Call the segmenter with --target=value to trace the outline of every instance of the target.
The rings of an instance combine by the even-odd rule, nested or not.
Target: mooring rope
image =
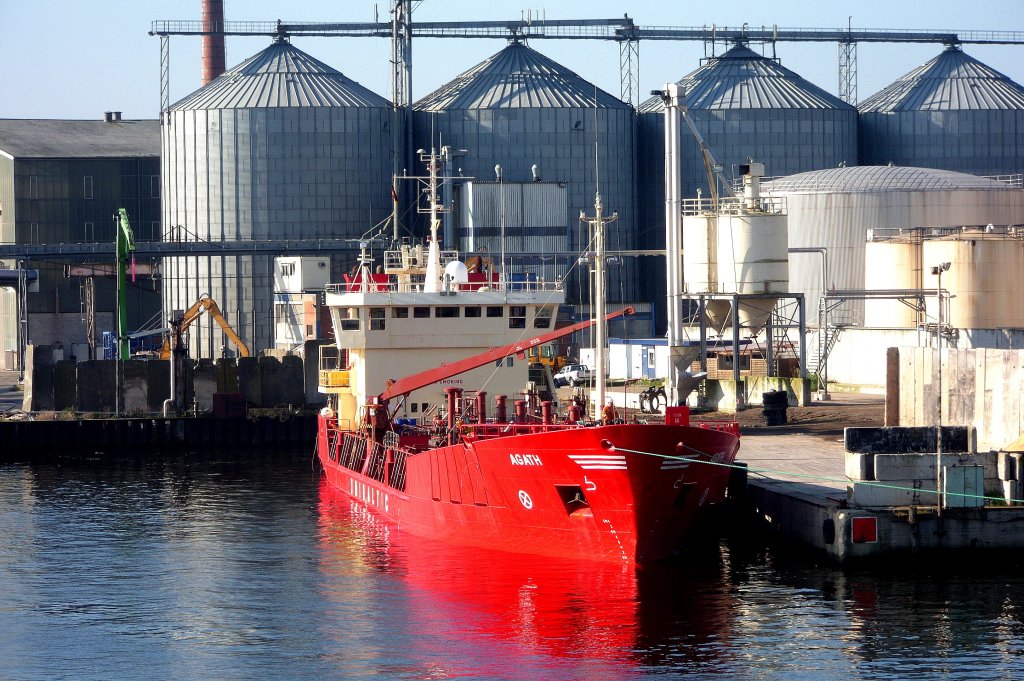
[[[613,450],[681,462],[688,462],[746,471],[760,476],[767,480],[783,483],[796,481],[778,480],[769,474],[789,476],[817,482],[826,482],[848,484],[852,482],[858,485],[918,493],[939,495],[940,491],[889,484],[875,481],[852,481],[846,477],[824,476],[777,469],[763,468],[753,468],[745,465],[704,460],[685,456],[678,456],[614,446]],[[1024,499],[1018,499],[965,493],[961,492],[945,491],[944,495],[972,499],[977,499],[1000,502],[1005,504],[1014,503],[1024,504]],[[686,444],[682,446],[700,454],[707,454]]]

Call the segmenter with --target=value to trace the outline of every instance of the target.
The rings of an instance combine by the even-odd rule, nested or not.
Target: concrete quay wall
[[[889,348],[887,360],[886,426],[931,426],[940,421],[939,409],[941,404],[941,423],[974,427],[978,434],[978,451],[1000,451],[1024,434],[1024,350],[935,348],[899,348]],[[939,365],[941,361],[941,392],[939,388]]]
[[[170,364],[169,360],[135,359],[118,362],[114,360],[95,360],[78,362],[60,359],[59,354],[44,346],[31,346],[28,351],[23,410],[28,412],[69,411],[80,413],[113,414],[117,407],[116,392],[118,370],[121,374],[120,410],[123,415],[161,414],[164,400],[170,397]],[[320,401],[310,401],[308,397],[317,395],[316,385],[306,386],[307,379],[316,380],[316,372],[307,372],[302,357],[289,355],[282,357],[257,357],[210,360],[185,360],[179,368],[179,380],[184,386],[184,409],[208,414],[214,408],[214,395],[219,393],[240,394],[247,404],[259,408],[317,406]]]
[[[286,453],[300,449],[307,452],[316,440],[317,418],[314,414],[295,414],[285,418],[269,417],[250,418],[244,417],[223,418],[201,417],[0,421],[0,438],[5,444],[0,450],[0,464],[29,461],[44,462],[83,459],[143,459],[156,455],[162,456],[215,451],[220,455],[232,452],[245,456],[255,451]]]

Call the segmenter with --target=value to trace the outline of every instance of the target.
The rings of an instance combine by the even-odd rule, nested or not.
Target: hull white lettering
[[[540,456],[529,454],[510,454],[510,461],[512,465],[521,466],[543,466]]]

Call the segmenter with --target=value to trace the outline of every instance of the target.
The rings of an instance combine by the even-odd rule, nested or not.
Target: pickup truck
[[[579,364],[567,364],[552,377],[556,386],[567,385],[574,386],[580,383],[592,380],[594,376],[594,372],[585,365]]]

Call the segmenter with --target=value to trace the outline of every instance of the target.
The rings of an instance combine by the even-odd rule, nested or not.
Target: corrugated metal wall
[[[865,112],[860,114],[860,161],[866,165],[882,165],[889,164],[945,169],[980,175],[998,175],[1024,172],[1024,110],[1003,110],[921,111]]]
[[[562,279],[576,262],[575,254],[570,255],[566,245],[569,238],[569,223],[566,187],[564,183],[540,182],[474,182],[466,183],[456,188],[456,211],[458,247],[462,253],[489,254],[496,264],[502,253],[501,234],[505,235],[505,254],[512,273],[529,272],[546,281]]]
[[[679,81],[685,92],[689,116],[728,178],[738,180],[738,166],[751,160],[764,163],[768,177],[854,164],[857,160],[857,110],[809,82],[776,61],[757,54],[739,44],[721,56],[710,59]],[[640,105],[638,117],[638,188],[639,242],[641,248],[664,248],[664,108],[660,99],[653,97]],[[707,197],[710,187],[699,146],[686,126],[681,141],[683,198],[695,197],[699,189]],[[666,290],[663,261],[652,259],[644,290],[646,299],[657,301],[662,319]]]
[[[862,165],[882,165],[889,164],[945,169],[981,175],[1024,173],[1024,87],[992,68],[965,53],[958,46],[951,46],[929,61],[908,73],[860,103],[860,156]]]
[[[0,292],[0,354],[0,368],[13,369],[16,365],[16,357],[19,350],[17,340],[17,293],[11,289],[3,288]],[[4,211],[0,215],[0,240],[4,243],[15,243],[14,161],[0,154],[0,208]],[[16,261],[5,261],[4,267],[17,267]]]
[[[357,238],[390,213],[390,111],[376,107],[282,107],[259,109],[188,110],[170,112],[163,130],[164,226],[171,239],[194,240]],[[267,256],[173,257],[165,260],[165,310],[186,309],[204,292],[214,297],[232,326],[255,350],[273,347],[273,261]],[[218,356],[225,340],[219,328],[205,318],[192,327],[191,351],[199,356]]]
[[[496,180],[494,165],[501,165],[504,181],[529,183],[532,178],[531,167],[536,163],[541,180],[565,183],[569,231],[565,244],[565,256],[574,255],[587,248],[588,236],[576,219],[580,211],[592,216],[598,167],[603,205],[606,213],[618,212],[619,220],[609,226],[607,241],[609,250],[635,248],[634,159],[633,111],[629,108],[595,109],[569,108],[461,109],[434,112],[416,111],[415,120],[417,147],[430,148],[432,132],[435,148],[440,144],[468,150],[468,154],[457,159],[458,170],[465,176],[488,181]],[[614,302],[636,300],[634,259],[626,259],[622,267],[609,271],[609,297]],[[570,290],[570,296],[580,299],[586,295],[577,282]],[[599,155],[595,163],[595,138]]]

